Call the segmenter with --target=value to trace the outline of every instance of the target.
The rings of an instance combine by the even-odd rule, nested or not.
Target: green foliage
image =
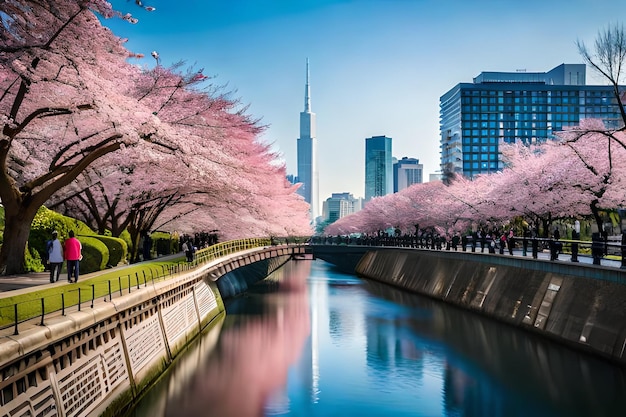
[[[105,269],[109,263],[109,252],[107,246],[96,236],[91,236],[77,235],[76,237],[81,241],[83,258],[80,263],[80,273],[88,273],[98,271]]]
[[[124,240],[125,243],[126,241],[127,249],[132,247],[132,242],[131,237],[129,232],[125,229],[120,235],[119,238],[123,240]]]
[[[44,263],[36,250],[31,251],[27,246],[25,253],[24,268],[25,272],[41,272],[45,270]]]
[[[118,265],[127,261],[128,255],[128,244],[124,240],[120,238],[116,238],[108,236],[97,235],[93,237],[98,239],[105,244],[108,250],[109,255],[109,259],[107,267],[114,267]]]

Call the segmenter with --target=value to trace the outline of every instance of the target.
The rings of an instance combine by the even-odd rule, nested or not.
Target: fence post
[[[79,286],[78,291],[78,311],[81,311],[81,289]]]
[[[95,293],[95,284],[91,284],[92,290],[92,294],[91,307],[93,310],[94,305]]]
[[[14,304],[15,323],[14,335],[18,335],[19,334],[18,329],[18,305],[16,304]]]
[[[61,293],[62,309],[62,316],[65,316],[65,306],[64,293]]]
[[[108,289],[109,297],[109,301],[112,301],[112,297],[111,284],[111,280],[108,280]]]
[[[44,324],[45,308],[45,304],[44,297],[42,297],[41,300],[41,307],[42,313],[40,325],[43,326]]]
[[[135,274],[136,275],[137,285],[137,289],[140,289],[140,283],[138,273],[137,271]]]
[[[121,276],[118,276],[118,280],[119,288],[120,296],[122,296],[123,295],[122,290]]]

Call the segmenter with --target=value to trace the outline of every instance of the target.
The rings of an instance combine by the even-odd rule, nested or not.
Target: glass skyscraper
[[[393,172],[392,149],[392,138],[384,136],[375,136],[370,138],[366,138],[365,155],[365,202],[369,201],[373,197],[381,196],[393,193]]]
[[[459,83],[440,98],[440,128],[441,168],[442,172],[450,171],[470,177],[480,174],[495,172],[503,168],[499,144],[520,142],[528,144],[545,141],[554,137],[554,133],[568,126],[578,125],[580,120],[586,118],[598,118],[603,120],[607,128],[619,128],[622,124],[619,108],[611,86],[586,85],[586,64],[562,64],[547,72],[483,72],[470,83]]]

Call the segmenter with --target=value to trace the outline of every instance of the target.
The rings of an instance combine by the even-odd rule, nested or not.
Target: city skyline
[[[364,138],[383,135],[394,138],[393,157],[417,158],[424,166],[424,179],[440,169],[439,98],[458,82],[469,82],[482,71],[539,71],[565,63],[583,63],[576,47],[577,39],[592,45],[599,30],[614,22],[613,13],[623,5],[617,0],[555,0],[548,3],[532,0],[523,3],[491,0],[478,0],[473,2],[390,0],[304,0],[299,2],[281,1],[182,2],[150,1],[157,10],[148,12],[129,1],[116,0],[111,3],[122,12],[129,12],[140,21],[134,26],[120,20],[103,21],[119,36],[128,38],[127,49],[146,55],[144,59],[130,61],[139,65],[154,66],[150,51],[158,51],[161,64],[167,66],[182,60],[213,77],[216,85],[223,85],[248,108],[248,113],[269,126],[262,139],[274,144],[286,164],[288,174],[297,175],[296,140],[299,134],[298,115],[302,110],[302,66],[308,56],[310,63],[313,107],[317,116],[319,187],[320,203],[333,193],[348,192],[357,197],[364,196]],[[607,84],[589,68],[587,84]]]

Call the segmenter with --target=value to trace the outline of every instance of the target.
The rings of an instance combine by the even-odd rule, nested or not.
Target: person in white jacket
[[[64,260],[63,252],[63,248],[61,243],[58,239],[58,232],[53,230],[52,235],[52,239],[47,242],[48,253],[49,257],[48,258],[50,270],[50,282],[53,283],[58,281]]]

